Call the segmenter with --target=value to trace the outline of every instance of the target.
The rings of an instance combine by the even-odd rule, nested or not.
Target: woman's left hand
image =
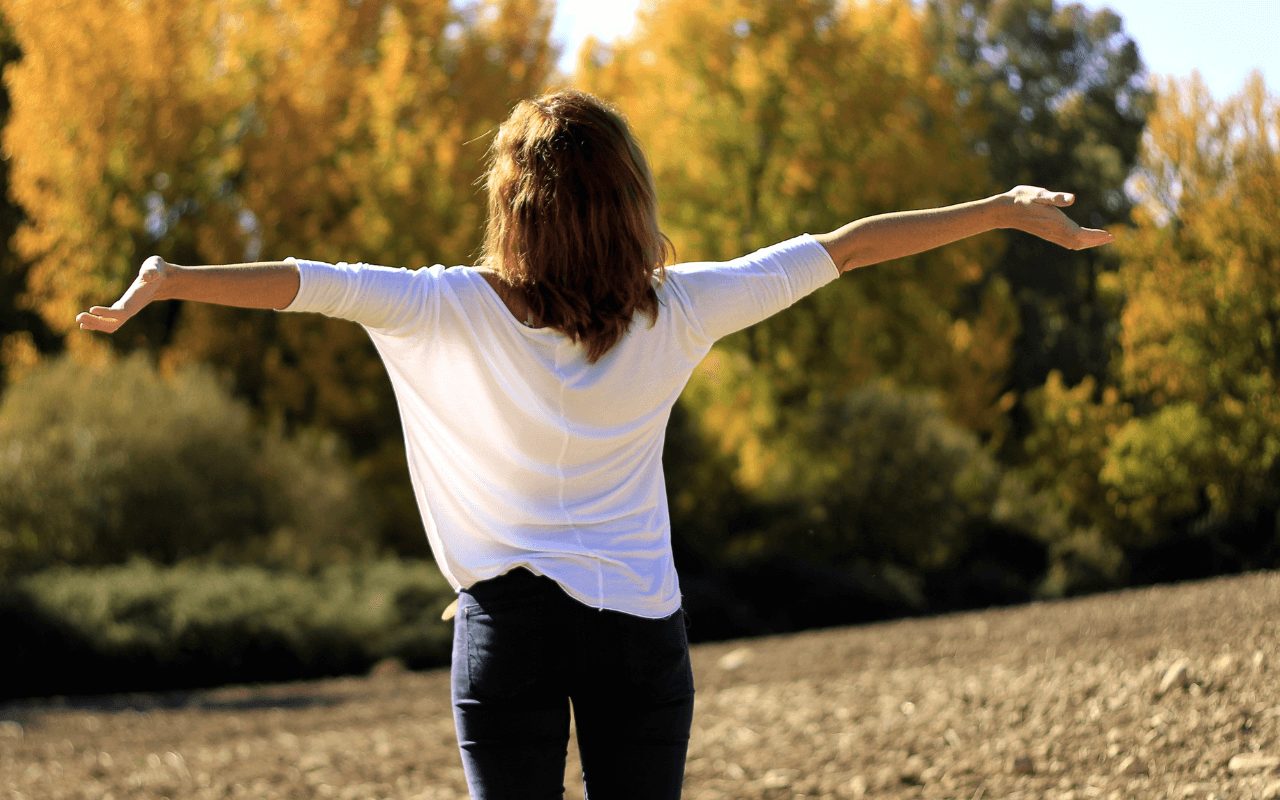
[[[1109,232],[1099,229],[1082,228],[1059,209],[1072,205],[1075,198],[1071,193],[1051,191],[1040,187],[1019,185],[1001,195],[1007,205],[1001,226],[1021,230],[1068,249],[1079,250],[1111,243],[1115,239]]]

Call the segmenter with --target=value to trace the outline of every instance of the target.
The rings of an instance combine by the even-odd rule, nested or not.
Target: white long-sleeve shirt
[[[436,266],[415,270],[291,259],[300,270],[300,291],[285,311],[311,311],[360,323],[368,332],[388,371],[401,415],[411,479],[432,551],[444,576],[456,590],[522,566],[556,581],[569,595],[590,606],[659,619],[680,607],[661,457],[669,413],[693,371],[716,340],[770,316],[839,276],[825,248],[807,234],[729,262],[672,265],[657,290],[660,306],[655,325],[639,313],[627,334],[593,365],[586,362],[585,349],[555,330],[530,328],[516,320],[477,268]]]

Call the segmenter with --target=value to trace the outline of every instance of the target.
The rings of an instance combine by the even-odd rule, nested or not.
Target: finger
[[[1109,244],[1114,241],[1114,236],[1107,231],[1099,229],[1092,229],[1082,228],[1078,233],[1076,237],[1078,249],[1081,249]]]
[[[1073,194],[1066,192],[1052,192],[1042,189],[1042,193],[1035,197],[1032,201],[1038,204],[1060,207],[1068,206],[1074,203],[1075,199]]]
[[[80,329],[108,333],[112,333],[120,327],[123,322],[119,320],[106,318],[86,312],[83,312],[76,317]]]
[[[122,310],[119,304],[107,307],[101,306],[92,306],[87,313],[99,317],[118,317]]]

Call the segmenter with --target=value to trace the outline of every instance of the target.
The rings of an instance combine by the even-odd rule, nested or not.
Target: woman
[[[803,235],[732,261],[665,267],[670,245],[658,229],[655,190],[644,156],[619,113],[587,93],[562,91],[518,104],[495,138],[487,179],[489,214],[480,266],[413,270],[301,260],[187,268],[151,256],[119,301],[78,315],[82,329],[112,332],[153,300],[180,299],[244,307],[317,312],[358,322],[368,331],[388,370],[402,416],[410,473],[430,544],[442,572],[459,592],[452,670],[455,719],[466,777],[474,798],[561,797],[571,704],[591,800],[679,798],[694,696],[660,460],[667,416],[694,368],[717,340],[779,311],[850,270],[919,252],[995,228],[1017,228],[1074,249],[1109,243],[1107,232],[1080,228],[1059,210],[1072,196],[1024,185],[990,198],[942,208],[874,216],[818,236]]]

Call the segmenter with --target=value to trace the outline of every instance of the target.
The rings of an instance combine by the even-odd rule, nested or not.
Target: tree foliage
[[[1165,82],[1147,133],[1141,171],[1135,183],[1141,198],[1134,232],[1120,246],[1125,263],[1118,279],[1127,299],[1122,319],[1120,379],[1126,390],[1157,411],[1132,424],[1104,475],[1126,515],[1145,530],[1165,530],[1188,517],[1234,518],[1242,526],[1254,512],[1269,509],[1271,537],[1280,536],[1280,378],[1280,232],[1275,223],[1280,214],[1280,104],[1256,73],[1237,96],[1215,103],[1197,76],[1184,83]]]
[[[823,563],[847,562],[857,558],[892,562],[919,572],[952,563],[964,547],[968,524],[989,513],[999,485],[1000,469],[982,449],[975,435],[946,418],[936,397],[902,392],[874,384],[859,388],[843,398],[833,398],[790,428],[778,449],[789,455],[772,470],[761,498],[795,506],[771,535],[772,545],[791,551],[803,550]]]
[[[18,249],[36,260],[29,288],[45,317],[65,331],[75,310],[133,273],[140,253],[162,248],[174,261],[221,263],[284,251],[337,260],[353,252],[375,252],[389,263],[419,264],[434,258],[463,259],[475,244],[479,211],[472,187],[485,147],[472,141],[490,131],[513,100],[539,89],[550,70],[549,7],[538,0],[494,0],[457,5],[441,0],[372,0],[362,3],[238,0],[215,3],[171,2],[40,3],[8,0],[7,9],[27,57],[11,69],[7,80],[17,99],[5,142],[18,157],[13,189],[32,218],[19,234]]]
[[[986,155],[990,177],[998,187],[1028,183],[1073,191],[1079,199],[1070,213],[1084,226],[1107,227],[1127,221],[1130,205],[1123,186],[1137,159],[1140,137],[1152,99],[1136,43],[1125,33],[1121,18],[1109,9],[1090,10],[1081,4],[1049,0],[930,0],[925,4],[930,39],[940,48],[939,73],[955,88],[957,100],[976,113],[982,124],[968,130],[969,146]],[[1050,371],[1058,370],[1071,385],[1088,375],[1104,378],[1113,352],[1116,329],[1115,311],[1094,288],[1099,274],[1116,266],[1107,251],[1070,252],[1031,237],[1016,237],[997,261],[994,273],[1010,282],[1021,326],[1010,369],[1010,387],[1020,394],[1044,383]]]
[[[6,149],[0,156],[0,388],[10,376],[34,365],[42,351],[56,350],[57,340],[23,299],[29,264],[9,246],[11,238],[25,218],[23,210],[10,195],[10,177],[13,160]],[[0,16],[0,69],[6,69],[22,57],[11,26],[4,17]],[[11,107],[10,93],[0,85],[0,128],[7,124]]]
[[[1069,511],[1077,533],[1088,531],[1097,551],[1120,548],[1131,570],[1114,572],[1117,579],[1187,578],[1223,570],[1272,565],[1280,555],[1280,322],[1280,236],[1273,222],[1280,211],[1280,105],[1256,75],[1235,98],[1215,102],[1197,76],[1188,81],[1163,81],[1144,141],[1141,163],[1133,184],[1138,200],[1134,228],[1118,241],[1121,269],[1100,282],[1100,291],[1122,307],[1118,357],[1111,386],[1087,378],[1070,389],[1057,373],[1031,397],[1032,434],[1026,438],[1027,470],[1036,486],[1047,487]]]
[[[649,156],[658,186],[665,229],[683,260],[725,259],[806,232],[828,231],[862,215],[969,199],[977,187],[988,188],[983,159],[966,150],[964,131],[975,123],[957,104],[951,89],[932,74],[936,56],[926,41],[919,12],[905,4],[832,2],[827,0],[704,3],[691,0],[665,0],[645,5],[633,36],[612,46],[589,46],[581,53],[577,81],[616,102],[627,114]],[[1017,324],[1007,290],[994,281],[974,314],[957,314],[983,273],[987,252],[999,242],[980,240],[843,278],[796,308],[724,341],[695,377],[688,401],[699,426],[737,463],[735,474],[744,490],[758,493],[786,457],[781,443],[788,425],[879,375],[890,375],[906,386],[947,387],[947,410],[966,425],[989,434],[1001,428],[1004,377]]]
[[[32,261],[26,295],[51,328],[67,331],[78,309],[118,292],[146,255],[158,252],[174,263],[220,263],[293,256],[408,265],[468,262],[478,243],[484,204],[474,188],[489,134],[515,100],[542,89],[555,55],[548,38],[552,5],[544,0],[321,0],[221,0],[217,3],[115,0],[94,4],[6,0],[5,9],[27,56],[7,74],[16,105],[4,142],[15,158],[12,188],[30,217],[15,239],[19,255]],[[112,344],[161,350],[167,364],[212,363],[263,416],[337,429],[357,454],[375,491],[396,486],[377,506],[389,511],[386,527],[403,531],[407,546],[421,552],[420,529],[406,482],[394,401],[376,356],[360,328],[343,322],[176,304],[131,324]],[[78,348],[99,345],[88,337],[70,337]]]
[[[1026,592],[1043,544],[1054,561],[1042,591],[1067,593],[1123,581],[1272,563],[1280,558],[1280,314],[1278,104],[1257,78],[1238,96],[1218,103],[1196,79],[1147,85],[1138,51],[1115,13],[1047,0],[931,0],[922,4],[831,0],[648,0],[629,39],[583,49],[573,81],[616,102],[635,126],[657,176],[664,226],[684,260],[720,259],[877,212],[950,203],[1029,181],[1077,193],[1073,216],[1092,227],[1134,223],[1111,252],[1069,253],[1026,237],[991,236],[844,277],[794,309],[728,339],[711,352],[674,417],[667,454],[678,547],[712,567],[743,553],[774,559],[776,542],[795,544],[846,584],[888,564],[915,609],[1005,568],[1012,598]],[[166,375],[207,363],[219,373],[167,394],[152,383],[95,411],[70,396],[81,384],[35,371],[36,401],[17,379],[71,327],[75,310],[115,294],[150,252],[191,264],[293,256],[415,265],[471,262],[481,235],[484,200],[476,186],[488,137],[516,99],[538,93],[552,77],[551,0],[40,0],[0,0],[8,112],[0,179],[18,205],[0,207],[0,237],[17,230],[0,266],[0,369],[6,370],[0,530],[7,559],[117,560],[137,532],[162,560],[186,556],[162,537],[99,514],[91,534],[74,526],[101,504],[139,496],[121,462],[84,457],[120,446],[125,431],[141,444],[129,458],[178,475],[191,463],[244,505],[180,486],[203,516],[201,543],[232,527],[247,537],[233,554],[276,561],[344,515],[309,496],[349,498],[371,490],[370,519],[404,552],[423,553],[418,517],[406,480],[397,411],[381,366],[359,327],[326,319],[175,304],[156,309],[111,340],[67,337],[83,364],[107,348],[148,351]],[[274,449],[243,446],[263,422],[340,433],[364,487],[306,466],[338,463],[341,446],[268,433]],[[292,523],[246,485],[254,455],[277,472],[303,476],[279,489]],[[163,430],[213,454],[161,452],[155,433]],[[214,390],[229,385],[259,420]],[[210,424],[236,435],[214,447]],[[1026,545],[1016,566],[1000,558]],[[40,539],[46,523],[66,536]]]

